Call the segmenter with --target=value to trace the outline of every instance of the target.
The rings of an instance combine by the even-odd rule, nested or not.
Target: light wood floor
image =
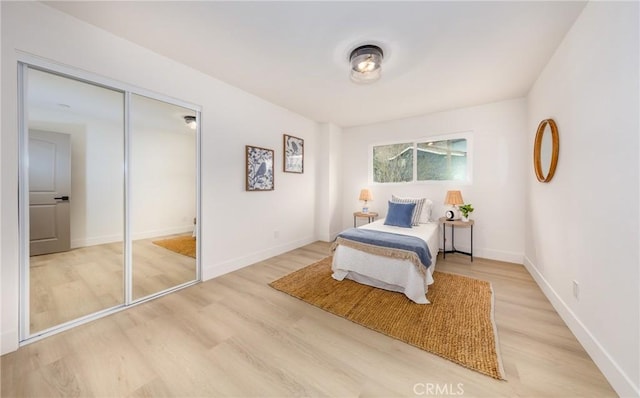
[[[2,397],[102,396],[107,397],[197,397],[298,397],[302,396],[365,397],[425,396],[428,389],[455,392],[460,396],[601,397],[616,396],[613,390],[522,266],[479,259],[471,263],[464,255],[448,255],[446,261],[439,257],[437,269],[492,281],[496,299],[495,315],[507,381],[498,381],[325,312],[269,287],[267,283],[325,257],[329,252],[329,243],[317,242],[223,276],[188,288],[26,346],[2,357]]]
[[[120,305],[124,302],[123,259],[123,243],[111,243],[74,249],[66,252],[30,257],[30,329],[32,334],[62,323],[105,309]],[[133,241],[132,259],[133,267],[133,300],[138,299],[196,279],[196,262],[193,258],[176,253],[156,245],[152,241],[168,238],[167,236]]]

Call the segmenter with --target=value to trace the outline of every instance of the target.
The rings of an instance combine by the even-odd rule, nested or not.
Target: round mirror
[[[559,151],[559,139],[557,126],[552,119],[546,119],[541,121],[538,127],[535,139],[534,148],[534,167],[537,178],[540,182],[548,182],[552,179],[556,169]]]

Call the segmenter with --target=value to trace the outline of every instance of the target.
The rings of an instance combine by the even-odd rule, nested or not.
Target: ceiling
[[[523,2],[226,2],[209,1],[122,2],[74,2],[45,2],[50,6],[295,112],[320,122],[331,122],[343,127],[373,123],[525,96],[585,5],[583,1]],[[351,50],[361,44],[376,44],[384,50],[382,78],[371,85],[359,85],[350,81],[348,59]]]
[[[102,126],[112,122],[121,133],[124,126],[124,93],[114,90],[35,69],[29,67],[28,72],[27,96],[29,127],[59,131],[55,126],[66,125],[86,125],[93,124]],[[150,131],[155,133],[174,134],[193,134],[196,132],[189,128],[185,121],[184,116],[196,116],[194,111],[183,107],[139,95],[131,94],[131,119],[133,132]]]

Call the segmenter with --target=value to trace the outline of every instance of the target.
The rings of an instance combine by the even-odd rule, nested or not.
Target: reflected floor
[[[123,255],[122,242],[75,249],[66,252],[30,257],[30,328],[31,334],[74,319],[105,309],[120,305],[124,302]],[[195,279],[196,275],[196,262],[193,258],[176,253],[156,245],[151,241],[178,236],[174,235],[133,241],[133,299],[135,300]]]

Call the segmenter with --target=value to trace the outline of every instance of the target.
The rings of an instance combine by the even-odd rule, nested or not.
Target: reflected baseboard
[[[133,234],[133,240],[147,239],[179,234],[192,233],[194,228],[193,223],[189,225],[186,225],[155,230],[146,231]],[[73,249],[98,245],[105,244],[115,243],[123,241],[123,235],[108,235],[97,237],[84,238],[71,240],[71,248]]]

